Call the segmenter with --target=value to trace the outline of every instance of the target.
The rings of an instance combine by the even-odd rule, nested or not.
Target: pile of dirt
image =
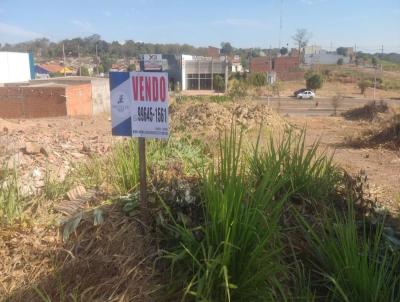
[[[62,181],[78,161],[82,161],[92,156],[107,154],[113,140],[110,129],[110,123],[106,116],[97,116],[89,119],[75,119],[63,117],[58,118],[9,120],[0,119],[0,170],[5,169],[11,170],[16,169],[18,173],[18,183],[20,187],[20,193],[24,196],[30,196],[38,193],[43,189],[46,176]]]
[[[389,107],[385,102],[381,101],[378,103],[374,101],[373,101],[361,107],[353,109],[347,111],[342,114],[346,119],[351,120],[361,120],[372,121],[378,119],[379,119],[379,115],[382,114],[387,113],[389,109]]]
[[[367,142],[374,145],[382,145],[387,148],[395,150],[400,150],[400,114],[395,114],[388,120],[382,123],[382,126],[370,136],[367,138]]]
[[[369,128],[365,130],[360,134],[355,137],[346,138],[345,144],[357,148],[370,148],[381,147],[397,151],[400,151],[400,113],[397,113],[386,119],[374,124]]]
[[[202,103],[196,102],[189,102],[184,104],[177,104],[171,107],[170,111],[171,115],[171,125],[172,131],[178,131],[200,133],[214,133],[230,127],[233,122],[242,126],[246,129],[251,129],[257,127],[261,124],[276,129],[284,129],[286,122],[276,113],[272,109],[265,105],[260,104],[242,103],[224,103],[206,102]]]

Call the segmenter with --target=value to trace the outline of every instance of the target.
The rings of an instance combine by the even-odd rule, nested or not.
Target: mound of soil
[[[346,144],[356,148],[375,147],[379,146],[387,149],[396,150],[400,151],[400,114],[395,114],[390,118],[380,122],[376,125],[371,128],[364,131],[358,136],[354,138],[349,139]]]
[[[370,144],[379,145],[383,145],[388,148],[396,150],[400,150],[400,114],[396,114],[390,119],[386,122],[384,124],[381,128],[370,136],[367,140]]]
[[[347,111],[342,114],[346,119],[351,120],[363,120],[370,121],[374,120],[378,118],[380,114],[388,112],[389,107],[388,106],[385,102],[381,101],[382,102],[377,103],[374,101],[369,103],[362,107],[353,109]]]
[[[172,131],[198,132],[207,133],[218,132],[230,127],[233,122],[242,126],[246,129],[257,127],[261,124],[277,129],[282,129],[286,126],[286,122],[276,113],[271,109],[265,105],[260,104],[242,103],[220,103],[206,102],[202,103],[194,102],[190,102],[183,104],[175,104],[170,108],[171,118],[171,125]]]

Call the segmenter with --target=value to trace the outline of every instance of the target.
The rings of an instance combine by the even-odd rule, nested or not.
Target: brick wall
[[[91,101],[91,87],[89,83],[84,85],[74,85],[63,87],[48,87],[10,86],[0,87],[0,118],[36,118],[47,117],[83,115],[91,115],[92,108]]]
[[[66,88],[67,104],[67,116],[92,116],[92,95],[91,84],[82,84],[80,85],[71,85]]]
[[[257,72],[266,73],[271,71],[272,61],[270,63],[270,59],[267,57],[254,57],[256,58],[252,58],[250,62],[250,71],[253,72]]]

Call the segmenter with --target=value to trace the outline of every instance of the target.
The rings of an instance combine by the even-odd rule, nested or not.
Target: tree
[[[323,84],[323,79],[321,75],[316,73],[311,75],[307,78],[306,79],[306,85],[307,89],[310,89],[316,91],[316,90],[321,88]]]
[[[347,50],[348,49],[344,47],[340,47],[336,49],[336,53],[340,55],[346,56],[348,55]]]
[[[81,76],[89,76],[89,72],[87,67],[85,66],[81,66],[78,70],[78,75]]]
[[[337,65],[343,65],[344,63],[344,62],[343,58],[339,58],[337,62]]]
[[[259,87],[265,86],[266,84],[267,79],[265,74],[263,73],[251,73],[249,78],[249,82],[252,86]]]
[[[136,71],[136,65],[134,64],[130,64],[128,68],[128,70],[129,72],[134,71]]]
[[[288,54],[288,48],[284,47],[282,47],[279,52],[280,52],[280,54],[284,56],[284,55]]]
[[[372,57],[371,62],[374,67],[377,67],[378,63],[378,59],[376,57]]]
[[[229,55],[233,53],[233,49],[232,45],[228,42],[221,42],[221,54]]]
[[[104,69],[103,65],[98,65],[97,70],[98,68],[98,72],[99,74],[104,73]]]
[[[239,98],[243,98],[247,96],[247,89],[246,84],[242,81],[237,80],[233,80],[232,84],[229,90],[229,96],[235,100]]]
[[[367,88],[372,86],[372,85],[371,81],[367,80],[363,80],[359,82],[358,81],[358,86],[360,90],[361,94],[365,94]]]
[[[343,100],[343,98],[339,93],[337,94],[332,98],[331,103],[332,106],[334,110],[334,114],[336,117],[337,113],[337,110],[338,108],[341,104]]]
[[[213,87],[216,92],[223,92],[225,88],[225,84],[224,80],[221,75],[215,74],[213,80]]]
[[[299,53],[303,47],[304,48],[308,44],[309,40],[311,37],[311,33],[310,33],[305,29],[297,29],[297,31],[295,35],[292,38],[298,46]]]

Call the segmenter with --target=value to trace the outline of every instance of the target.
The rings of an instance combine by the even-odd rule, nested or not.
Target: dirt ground
[[[93,201],[96,206],[101,205],[101,209],[107,214],[106,223],[99,229],[90,225],[82,228],[82,232],[75,240],[76,245],[66,246],[61,242],[58,225],[54,224],[35,222],[34,227],[19,226],[15,229],[0,228],[0,296],[15,292],[12,301],[23,301],[32,294],[32,290],[24,292],[34,282],[56,298],[58,289],[54,284],[60,281],[53,278],[59,270],[71,288],[64,289],[71,291],[80,284],[91,283],[85,274],[78,274],[84,267],[89,272],[103,276],[96,287],[87,286],[88,290],[87,295],[96,295],[97,288],[102,287],[109,291],[122,292],[125,283],[119,281],[129,282],[129,287],[132,296],[140,297],[140,301],[151,301],[150,294],[153,288],[158,286],[157,276],[153,276],[152,267],[141,260],[152,253],[151,248],[142,248],[130,240],[130,245],[125,246],[125,238],[134,238],[138,234],[130,224],[125,222],[126,218],[120,209],[103,207],[101,196]],[[347,136],[354,135],[368,127],[368,122],[348,121],[341,117],[321,116],[292,116],[282,117],[264,104],[256,103],[214,103],[189,102],[175,105],[171,109],[171,134],[197,134],[209,144],[215,143],[219,131],[225,127],[230,127],[232,117],[250,131],[249,139],[256,139],[260,121],[273,133],[286,129],[289,124],[297,128],[307,127],[307,144],[320,138],[322,147],[334,153],[334,162],[352,174],[356,174],[363,170],[368,177],[369,193],[397,216],[400,203],[400,152],[379,148],[372,149],[368,148],[356,149],[343,144]],[[112,137],[109,117],[104,115],[86,119],[70,118],[56,118],[25,120],[0,120],[0,168],[11,168],[15,166],[18,170],[21,192],[28,195],[34,194],[43,189],[45,175],[50,171],[56,180],[61,181],[75,164],[94,156],[107,154],[113,142],[122,138]],[[54,267],[54,257],[67,258],[69,249],[75,258],[64,267]],[[118,238],[120,245],[104,244]],[[117,249],[118,245],[127,247],[121,250]],[[136,267],[128,272],[126,267]]]
[[[334,161],[341,167],[354,175],[364,170],[369,180],[371,197],[375,197],[392,211],[399,213],[400,199],[400,190],[399,186],[400,180],[400,151],[389,150],[382,148],[361,148],[359,149],[344,145],[346,137],[357,135],[368,127],[369,122],[359,121],[349,121],[341,117],[327,117],[304,116],[302,117],[287,117],[287,120],[290,124],[300,128],[306,127],[307,131],[307,141],[310,143],[320,138],[321,145],[334,153]]]

